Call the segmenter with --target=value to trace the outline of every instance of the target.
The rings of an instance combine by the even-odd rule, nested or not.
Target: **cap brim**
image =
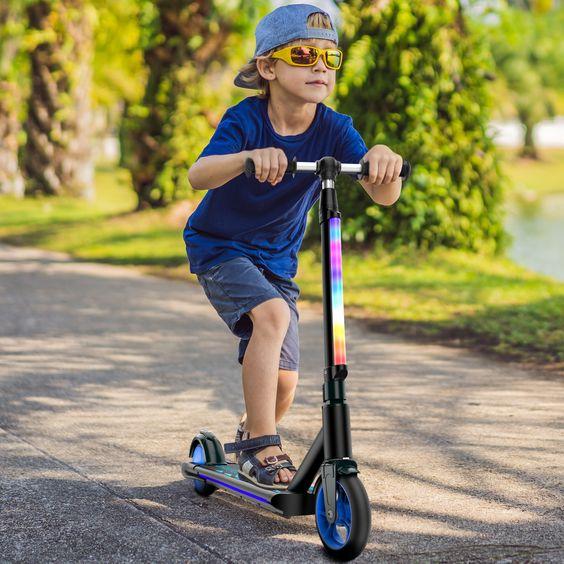
[[[234,81],[235,86],[242,87],[240,88],[253,89],[260,90],[260,87],[258,83],[258,79],[252,82],[245,81],[244,82],[243,77],[244,76],[240,71],[235,78]]]

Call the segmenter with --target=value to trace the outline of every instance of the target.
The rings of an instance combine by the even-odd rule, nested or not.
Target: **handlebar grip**
[[[249,178],[255,175],[255,168],[254,161],[249,156],[245,161],[245,174],[247,178]],[[296,163],[295,158],[293,161],[289,162],[285,172],[285,174],[291,173],[295,173]]]
[[[399,177],[407,181],[411,173],[411,166],[408,160],[404,160],[402,166]],[[359,179],[365,176],[369,176],[369,163],[365,161],[361,161],[362,167],[361,171],[359,174]]]
[[[247,178],[255,175],[255,170],[254,161],[249,156],[245,161],[245,174]],[[295,156],[292,161],[289,161],[286,169],[284,174],[295,174],[297,167],[297,159]]]

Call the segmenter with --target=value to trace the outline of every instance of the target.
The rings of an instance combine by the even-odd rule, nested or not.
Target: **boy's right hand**
[[[255,177],[260,182],[267,180],[274,186],[281,181],[288,166],[288,161],[286,156],[282,149],[270,147],[269,148],[257,149],[249,151],[245,158],[251,158],[255,166]]]

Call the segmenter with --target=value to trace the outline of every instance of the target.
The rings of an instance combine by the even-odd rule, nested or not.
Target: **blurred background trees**
[[[22,162],[26,180],[26,192],[56,195],[65,193],[89,198],[93,198],[93,166],[91,148],[91,82],[92,70],[94,9],[86,0],[63,0],[59,1],[41,0],[27,4],[28,38],[27,46],[30,66],[30,89],[27,101],[27,114],[24,126],[26,133],[26,143]]]
[[[113,142],[119,149],[119,165],[129,169],[138,209],[164,207],[177,200],[197,200],[204,195],[191,190],[186,173],[227,108],[251,93],[233,87],[234,72],[253,54],[255,25],[274,5],[268,0],[4,0],[0,7],[0,192],[25,195],[93,195],[93,151],[99,158]],[[380,243],[428,248],[436,245],[492,252],[504,248],[500,207],[504,183],[493,143],[485,130],[492,115],[518,118],[527,129],[522,154],[535,157],[533,130],[538,121],[562,112],[562,5],[555,0],[517,1],[432,0],[420,3],[403,0],[350,0],[339,3],[341,44],[346,57],[331,103],[340,112],[350,114],[367,144],[386,143],[414,163],[413,175],[396,207],[384,210],[372,204],[362,191],[347,189],[340,192],[344,240],[361,244]],[[307,240],[317,241],[317,221],[310,221]]]
[[[520,153],[522,157],[538,158],[533,136],[534,127],[538,122],[564,112],[564,41],[562,41],[562,31],[564,27],[564,9],[560,6],[554,6],[551,0],[528,2],[521,1],[510,2],[508,7],[497,12],[498,17],[490,24],[485,24],[487,35],[499,78],[494,93],[499,104],[501,115],[507,117],[516,115],[525,128],[524,143]]]
[[[139,0],[91,0],[98,16],[94,32],[95,44],[93,63],[93,85],[92,96],[94,119],[93,133],[95,137],[95,148],[103,161],[112,161],[112,150],[119,149],[119,142],[123,119],[129,105],[137,102],[143,96],[147,74],[147,70],[143,61],[141,42],[142,25]],[[123,156],[120,150],[118,161],[118,165],[123,165]],[[107,148],[104,141],[113,140],[113,145]]]
[[[352,116],[368,147],[378,144],[389,145],[414,164],[412,179],[403,188],[401,197],[391,210],[372,203],[363,192],[352,189],[350,178],[342,178],[346,188],[340,192],[344,218],[343,237],[364,243],[404,244],[428,248],[439,246],[495,251],[503,244],[503,233],[500,212],[502,181],[492,142],[485,133],[492,105],[487,82],[492,76],[494,65],[482,39],[469,25],[459,2],[455,0],[429,2],[353,0],[342,5],[344,65],[337,87],[337,110]]]
[[[254,0],[223,1],[140,0],[141,46],[148,74],[143,99],[129,108],[124,123],[126,131],[124,149],[127,156],[125,164],[131,171],[134,188],[138,197],[138,209],[164,206],[175,200],[188,195],[187,170],[197,155],[202,140],[211,133],[210,126],[215,126],[218,120],[217,111],[232,102],[231,76],[225,70],[241,59],[240,36],[253,37],[255,19],[268,11],[268,5]]]

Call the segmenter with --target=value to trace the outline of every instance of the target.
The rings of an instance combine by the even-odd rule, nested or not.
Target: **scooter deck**
[[[182,472],[185,477],[193,479],[203,476],[209,483],[251,503],[280,515],[287,517],[299,515],[310,515],[315,513],[315,497],[313,493],[314,485],[310,487],[307,493],[303,494],[290,492],[284,489],[272,489],[262,488],[250,482],[244,477],[239,475],[237,463],[231,463],[206,465],[190,462],[186,462],[181,465]]]

